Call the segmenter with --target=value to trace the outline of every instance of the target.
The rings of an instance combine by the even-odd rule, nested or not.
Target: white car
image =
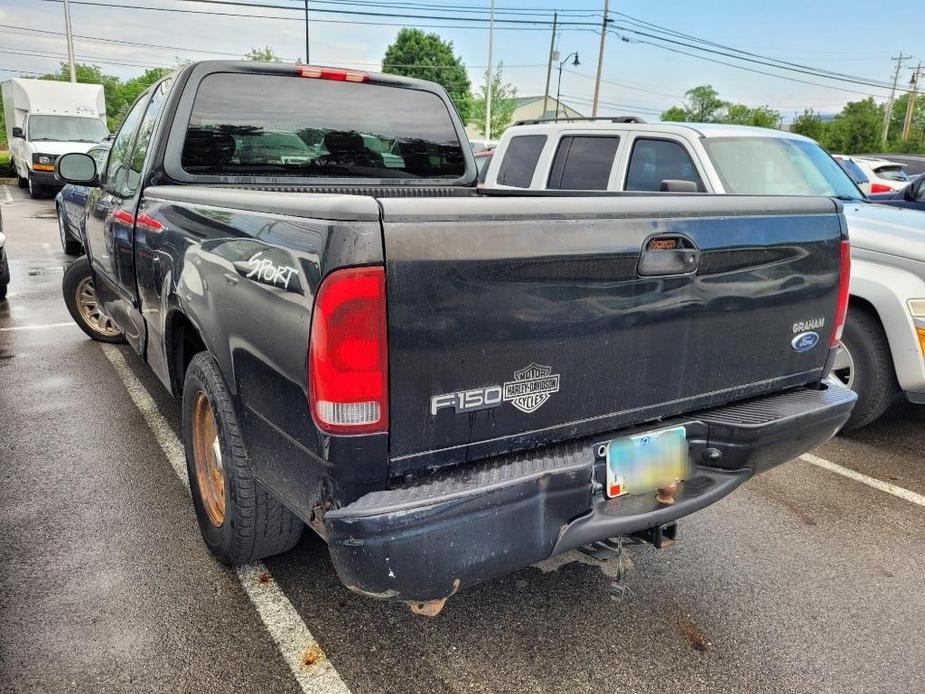
[[[488,166],[485,187],[527,190],[579,190],[746,194],[751,195],[822,195],[842,199],[852,248],[851,293],[847,322],[832,372],[859,395],[847,428],[858,428],[878,418],[901,392],[911,402],[925,405],[925,215],[918,211],[869,203],[840,165],[813,140],[790,132],[734,125],[629,122],[624,118],[611,121],[542,123],[513,126],[505,132]],[[733,272],[726,281],[737,281]]]
[[[905,169],[905,164],[883,159],[854,156],[850,158],[864,171],[871,184],[871,193],[885,193],[904,188],[911,180]]]

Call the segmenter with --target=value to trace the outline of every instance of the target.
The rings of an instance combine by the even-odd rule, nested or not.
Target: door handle
[[[693,242],[682,236],[671,235],[651,238],[646,243],[640,255],[637,267],[637,275],[642,276],[663,276],[693,274],[698,270],[701,258],[701,251],[694,246]]]
[[[240,281],[240,277],[233,273],[229,273],[225,272],[223,276],[227,283],[231,285],[236,285]]]

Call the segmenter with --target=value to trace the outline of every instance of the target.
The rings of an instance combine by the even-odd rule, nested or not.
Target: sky
[[[899,86],[906,86],[919,59],[925,60],[925,33],[917,3],[904,3],[876,6],[855,0],[828,2],[778,0],[772,3],[615,0],[610,8],[631,18],[758,55],[883,83],[890,81],[898,52],[916,57],[903,65]],[[270,46],[286,60],[305,59],[304,18],[300,12],[253,5],[302,8],[304,0],[232,0],[232,6],[200,0],[71,0],[71,16],[77,61],[98,64],[105,72],[125,78],[140,74],[146,66],[171,66],[179,59],[236,58],[254,47]],[[644,42],[652,29],[613,13],[612,31],[607,33],[602,81],[600,114],[638,115],[654,121],[662,110],[680,103],[687,88],[710,83],[724,99],[755,106],[768,105],[788,120],[808,107],[819,113],[837,113],[846,103],[870,96],[885,102],[889,88],[837,81],[700,52],[674,43],[670,48],[792,78],[787,80],[683,55]],[[418,26],[449,40],[468,67],[474,90],[488,62],[487,0],[346,0],[342,2],[309,0],[311,63],[375,70],[401,26]],[[546,24],[496,23],[493,65],[503,60],[505,80],[515,86],[520,97],[543,94],[554,10],[563,11],[556,45],[562,57],[577,50],[581,65],[564,67],[561,86],[562,100],[579,111],[590,115],[599,45],[603,0],[496,0],[497,19],[535,20]],[[0,0],[0,78],[53,71],[65,54],[64,12],[61,0]],[[464,24],[440,19],[372,16],[397,13],[430,16],[451,15],[480,19]],[[244,15],[238,17],[135,9],[131,6]],[[555,95],[558,72],[554,66],[550,90]],[[673,35],[673,40],[690,44],[692,39]],[[338,9],[368,14],[338,14]]]

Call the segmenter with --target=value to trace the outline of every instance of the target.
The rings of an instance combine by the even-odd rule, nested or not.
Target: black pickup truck
[[[846,308],[849,248],[839,204],[827,198],[611,194],[533,194],[476,190],[476,166],[455,109],[440,86],[397,76],[309,66],[206,62],[189,65],[147,90],[130,110],[100,171],[89,155],[64,154],[56,166],[60,181],[92,186],[80,232],[86,253],[65,271],[63,296],[76,321],[94,339],[127,341],[182,404],[182,425],[194,504],[205,543],[225,563],[245,562],[291,549],[307,524],[324,539],[345,586],[370,597],[406,601],[418,612],[434,614],[460,589],[597,540],[638,533],[657,539],[680,518],[713,503],[750,478],[827,440],[847,420],[856,396],[827,379]]]

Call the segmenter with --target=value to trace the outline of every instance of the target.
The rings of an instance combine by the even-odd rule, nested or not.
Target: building
[[[516,107],[513,113],[511,123],[521,120],[530,120],[544,118],[543,108],[544,96],[539,96],[516,97]],[[580,113],[563,102],[559,102],[559,117],[579,118],[584,116]],[[554,96],[547,97],[545,117],[551,120],[556,117],[557,102]],[[473,123],[466,126],[467,134],[472,141],[485,141],[485,137]]]

